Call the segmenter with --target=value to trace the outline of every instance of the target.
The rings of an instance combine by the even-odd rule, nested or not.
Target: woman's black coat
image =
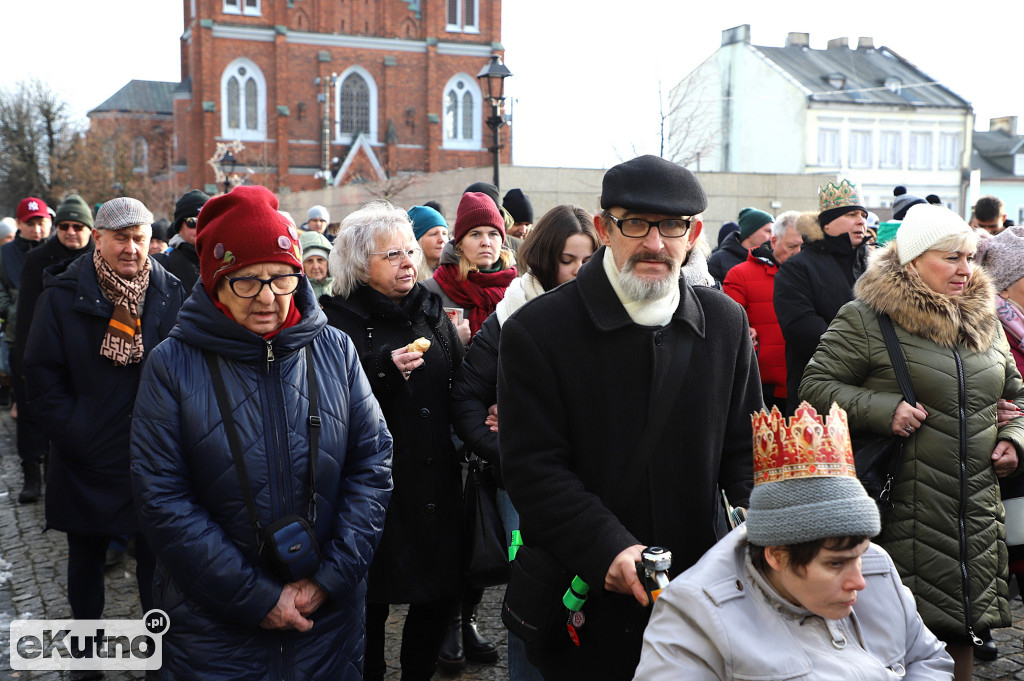
[[[368,286],[363,286],[345,298],[338,296],[320,298],[329,323],[351,336],[394,440],[393,471],[394,487],[381,543],[370,567],[368,601],[391,603],[434,602],[459,593],[462,585],[461,533],[462,511],[462,474],[450,433],[449,395],[454,374],[465,352],[438,298],[418,283],[398,306]],[[391,352],[421,337],[432,341],[422,364],[406,381],[391,359]]]
[[[498,347],[501,329],[496,313],[492,313],[483,323],[467,353],[466,358],[456,375],[452,395],[453,426],[458,437],[462,439],[467,449],[494,466],[492,470],[500,481],[499,464],[498,434],[490,430],[485,421],[488,416],[488,408],[497,403]]]

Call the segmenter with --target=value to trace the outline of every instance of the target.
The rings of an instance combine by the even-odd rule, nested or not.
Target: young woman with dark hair
[[[559,205],[547,212],[527,236],[519,252],[520,260],[528,265],[526,273],[512,282],[494,313],[485,320],[456,376],[452,394],[453,422],[457,433],[466,444],[467,448],[494,466],[496,472],[499,465],[498,438],[498,413],[496,389],[498,349],[501,327],[504,321],[523,304],[551,289],[576,277],[580,267],[588,261],[600,245],[591,214],[579,206]],[[521,640],[509,636],[509,680],[540,679],[539,673],[527,663]],[[497,495],[508,541],[512,530],[518,529],[518,516],[503,487],[499,487]]]

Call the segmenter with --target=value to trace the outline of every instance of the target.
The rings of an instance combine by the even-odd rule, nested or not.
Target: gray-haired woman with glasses
[[[400,650],[403,680],[429,679],[434,672],[448,614],[461,591],[461,472],[450,436],[449,394],[454,373],[463,358],[463,347],[438,297],[416,281],[419,250],[407,212],[384,201],[371,203],[346,217],[329,256],[333,297],[323,299],[327,322],[347,333],[352,339],[394,439],[394,489],[381,543],[370,567],[364,680],[384,679],[386,668],[384,657],[385,626],[390,604],[410,603]],[[418,340],[430,341],[426,349],[409,347]]]

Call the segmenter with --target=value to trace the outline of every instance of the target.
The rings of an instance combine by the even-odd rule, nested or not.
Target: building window
[[[909,168],[917,170],[931,170],[933,165],[932,158],[932,134],[929,132],[915,132],[910,134],[909,153]]]
[[[115,172],[116,166],[116,147],[114,139],[108,139],[103,142],[101,155],[103,165],[107,172],[111,173]]]
[[[871,131],[855,131],[850,131],[849,146],[849,165],[853,168],[868,168],[872,167],[873,163],[872,135]]]
[[[262,140],[266,138],[266,82],[261,70],[250,59],[240,58],[230,64],[222,74],[221,106],[222,118],[222,137],[230,139],[247,140]]]
[[[334,100],[334,135],[338,143],[351,144],[360,132],[368,137],[368,141],[375,143],[378,137],[377,87],[371,74],[361,66],[351,66],[340,74],[335,81]]]
[[[223,12],[226,14],[241,14],[255,16],[261,16],[261,0],[223,0]]]
[[[458,74],[449,81],[444,90],[443,110],[444,114],[444,147],[454,149],[479,149],[481,145],[481,113],[482,96],[476,82],[468,74]]]
[[[479,0],[447,0],[446,24],[446,30],[450,32],[464,32],[479,33]]]
[[[131,156],[133,172],[144,174],[148,172],[148,142],[142,137],[138,137],[133,141],[132,150],[132,156]]]
[[[939,168],[947,170],[952,169],[958,169],[960,166],[961,150],[961,137],[960,133],[941,133],[939,139]]]
[[[840,135],[838,130],[832,129],[820,129],[818,132],[818,165],[825,166],[839,166],[840,162]]]
[[[892,131],[882,131],[880,138],[880,155],[879,164],[881,168],[902,168],[902,136],[900,132]]]
[[[365,80],[358,73],[351,73],[341,85],[339,113],[341,133],[355,136],[357,133],[369,133],[369,90]]]

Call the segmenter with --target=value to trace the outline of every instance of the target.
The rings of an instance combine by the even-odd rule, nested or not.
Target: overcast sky
[[[989,117],[1024,114],[1024,91],[1019,76],[1024,50],[1017,27],[1023,16],[1020,0],[995,0],[981,4],[938,5],[911,0],[866,0],[850,3],[825,3],[818,0],[698,2],[679,0],[504,0],[502,39],[512,76],[506,83],[514,120],[513,158],[517,165],[607,167],[638,153],[659,153],[659,84],[665,97],[670,87],[720,47],[722,29],[749,23],[753,45],[782,46],[789,32],[808,32],[812,49],[824,49],[829,38],[871,36],[878,47],[885,45],[973,104],[979,129],[987,131]],[[82,117],[132,79],[179,81],[180,36],[182,31],[182,0],[38,0],[5,3],[0,88],[36,76],[60,93]]]

